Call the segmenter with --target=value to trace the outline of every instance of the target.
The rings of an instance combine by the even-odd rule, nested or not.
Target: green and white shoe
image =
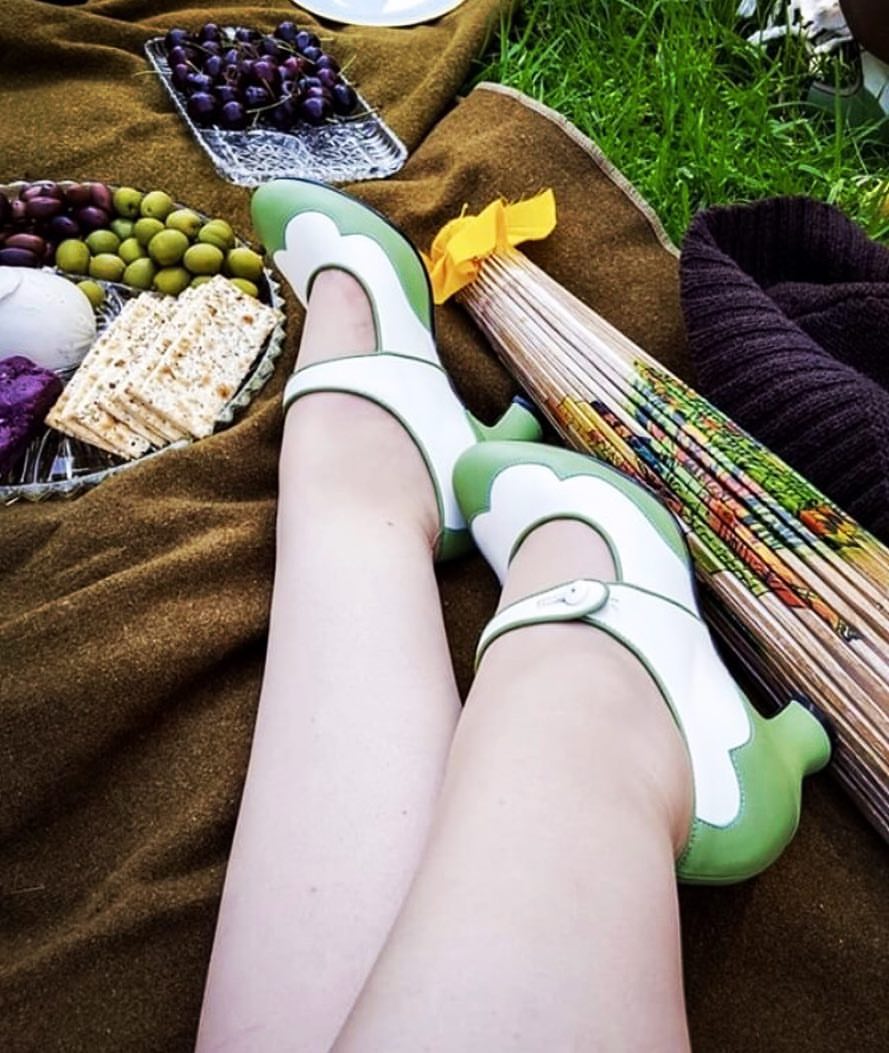
[[[303,305],[307,304],[315,277],[327,268],[348,272],[361,284],[371,304],[376,334],[376,352],[348,355],[297,369],[285,387],[284,409],[299,397],[319,390],[354,393],[378,403],[399,419],[419,449],[430,472],[438,502],[441,528],[436,555],[441,560],[461,554],[471,545],[468,530],[453,493],[452,470],[460,454],[478,442],[492,438],[534,439],[540,436],[540,425],[532,412],[516,401],[494,428],[481,424],[463,407],[443,369],[435,346],[433,304],[426,268],[412,244],[385,217],[351,197],[327,185],[303,180],[277,180],[259,187],[252,199],[253,226],[268,253]]]
[[[581,620],[615,638],[637,656],[656,682],[686,742],[693,777],[694,811],[687,844],[676,865],[679,878],[687,882],[721,884],[742,880],[768,867],[791,839],[798,825],[802,777],[823,767],[830,758],[830,738],[817,718],[795,700],[770,720],[762,717],[743,695],[718,656],[698,608],[690,556],[678,523],[647,489],[595,459],[555,447],[514,441],[477,445],[460,457],[455,470],[455,491],[476,543],[502,581],[515,550],[532,530],[548,521],[570,518],[587,523],[608,545],[616,570],[613,581],[576,580],[516,602],[496,615],[482,634],[476,661],[498,636],[527,625],[563,620]]]

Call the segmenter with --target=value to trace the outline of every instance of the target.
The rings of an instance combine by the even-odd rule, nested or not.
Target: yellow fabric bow
[[[429,255],[422,254],[431,280],[434,302],[440,305],[476,277],[485,258],[527,240],[538,240],[550,235],[556,224],[555,197],[550,188],[530,199],[512,204],[499,200],[494,201],[477,216],[461,215],[444,226],[433,241]]]

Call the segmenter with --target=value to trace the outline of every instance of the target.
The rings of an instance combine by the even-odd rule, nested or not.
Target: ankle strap
[[[506,607],[491,619],[483,631],[477,648],[475,662],[476,668],[489,645],[500,636],[513,629],[540,623],[576,620],[581,619],[602,607],[609,600],[609,587],[601,581],[590,579],[578,579],[524,598]]]

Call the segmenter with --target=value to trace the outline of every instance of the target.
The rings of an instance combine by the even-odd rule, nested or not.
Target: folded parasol
[[[555,223],[552,200],[540,204],[553,213],[536,228],[527,224],[530,202],[485,210],[482,234],[449,224],[435,242],[429,264],[439,301],[454,291],[510,369],[569,445],[603,459],[650,486],[680,519],[694,560],[709,622],[767,699],[778,707],[793,697],[809,703],[826,716],[836,735],[835,773],[879,831],[889,839],[889,551],[813,486],[590,308],[580,302],[514,247],[522,238],[544,236]],[[510,235],[509,208],[521,208],[523,233]]]

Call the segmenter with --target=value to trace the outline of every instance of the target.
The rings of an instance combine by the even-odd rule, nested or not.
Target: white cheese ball
[[[48,271],[18,267],[0,266],[0,358],[15,355],[23,355],[39,365],[52,370],[58,370],[77,365],[83,358],[96,338],[96,324],[93,309],[86,297],[71,281]]]

